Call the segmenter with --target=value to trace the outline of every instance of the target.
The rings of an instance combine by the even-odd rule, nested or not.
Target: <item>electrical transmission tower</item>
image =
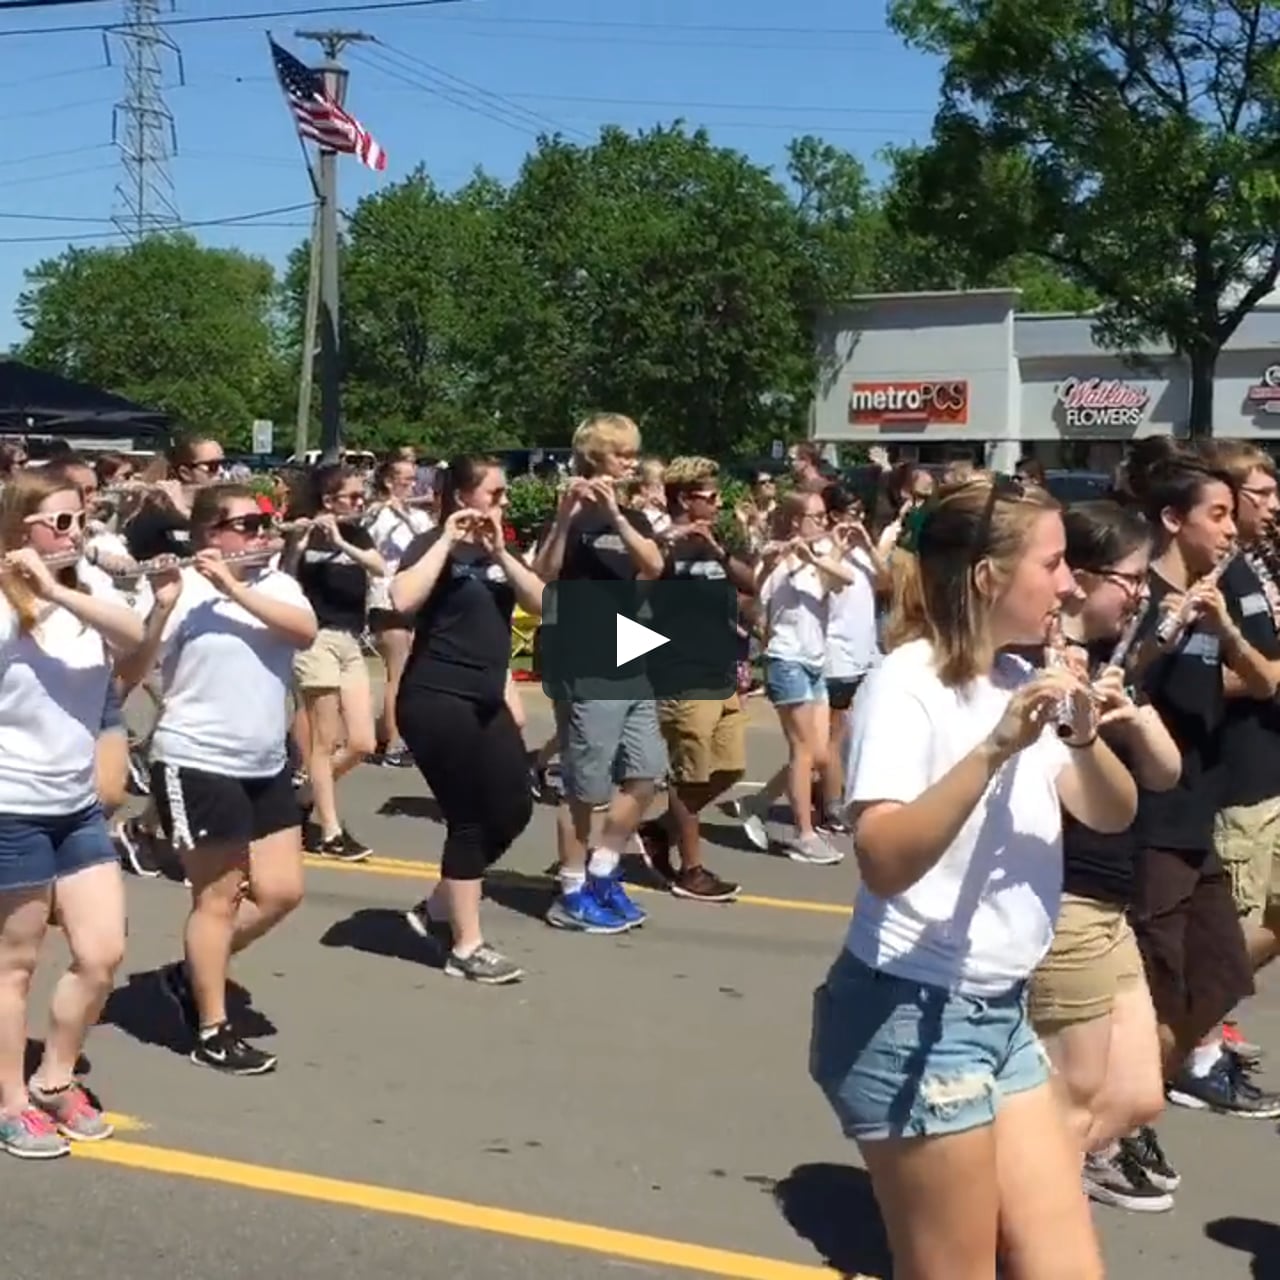
[[[164,97],[164,74],[167,63],[176,67],[178,84],[185,83],[181,51],[160,22],[163,9],[172,9],[172,0],[125,0],[124,23],[110,30],[107,37],[109,60],[111,36],[123,46],[125,81],[124,97],[113,108],[113,142],[120,150],[122,170],[116,186],[113,221],[120,231],[135,242],[152,233],[172,228],[180,223],[170,163],[177,151],[176,125]]]

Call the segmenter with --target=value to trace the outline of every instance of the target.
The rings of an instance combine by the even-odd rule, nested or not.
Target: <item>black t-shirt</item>
[[[130,555],[139,561],[165,556],[187,557],[193,554],[190,520],[167,504],[150,502],[139,510],[123,529],[123,536]]]
[[[464,541],[453,548],[432,591],[415,616],[414,642],[401,683],[402,691],[414,688],[448,693],[494,706],[503,700],[511,652],[511,621],[516,601],[514,591],[500,564],[482,548]],[[420,561],[438,541],[442,533],[436,529],[415,538],[400,561],[400,573]]]
[[[360,634],[365,626],[369,573],[345,552],[337,549],[322,530],[314,530],[305,544],[297,571],[297,578],[314,611],[321,628]],[[374,546],[370,533],[361,523],[344,521],[340,527],[344,540],[358,549],[371,550]]]
[[[637,577],[635,566],[623,540],[608,512],[593,503],[587,506],[573,517],[567,530],[560,580],[631,581]],[[651,524],[642,512],[624,507],[623,518],[643,537],[656,540]],[[552,526],[547,525],[540,536],[539,545],[543,544]]]
[[[1260,701],[1243,696],[1226,699],[1226,713],[1222,736],[1222,751],[1225,768],[1224,806],[1251,805],[1280,795],[1280,709],[1275,700]],[[1280,638],[1264,586],[1244,557],[1237,557],[1227,569],[1220,583],[1234,620],[1247,642],[1268,659],[1280,658]]]
[[[1081,824],[1063,809],[1063,892],[1082,897],[1126,907],[1133,902],[1135,862],[1137,847],[1136,835],[1133,826],[1121,833],[1100,833]],[[1107,661],[1115,646],[1112,640],[1087,645],[1090,672]],[[1109,744],[1126,767],[1132,767],[1125,756],[1113,742]]]
[[[1186,628],[1176,649],[1153,660],[1142,674],[1142,695],[1154,706],[1175,741],[1182,756],[1182,772],[1177,786],[1165,792],[1151,792],[1140,787],[1136,833],[1141,847],[1182,851],[1198,860],[1212,850],[1214,817],[1221,805],[1224,788],[1222,733],[1227,708],[1222,683],[1221,645],[1217,636],[1199,619]],[[1175,589],[1153,571],[1149,576],[1151,602],[1138,644],[1142,643],[1158,624],[1158,603]]]

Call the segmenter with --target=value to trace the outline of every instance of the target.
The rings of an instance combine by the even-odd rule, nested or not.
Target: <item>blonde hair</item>
[[[679,505],[683,505],[683,495],[711,483],[718,488],[720,471],[719,463],[712,459],[700,456],[680,456],[672,459],[665,469],[664,493],[668,509],[672,511]]]
[[[42,469],[23,469],[15,474],[0,490],[0,551],[16,550],[26,545],[29,531],[28,517],[37,514],[44,501],[56,493],[69,492],[79,497],[79,488],[64,475]],[[41,608],[41,601],[19,573],[0,574],[0,591],[18,616],[20,628],[25,634],[34,627]]]
[[[770,524],[770,537],[777,541],[782,541],[792,536],[799,521],[807,512],[811,497],[819,496],[815,490],[792,489],[780,496],[771,515]]]
[[[603,456],[625,449],[639,451],[641,438],[639,428],[632,419],[624,415],[612,413],[599,413],[584,419],[575,430],[572,440],[575,472],[588,477],[596,474]]]
[[[1261,470],[1273,478],[1277,473],[1275,462],[1267,452],[1252,442],[1238,439],[1215,439],[1204,443],[1199,450],[1209,468],[1227,473],[1237,487],[1242,486],[1250,473],[1256,469]]]
[[[885,631],[885,646],[890,650],[910,641],[924,638],[933,646],[938,677],[950,688],[969,682],[990,669],[995,657],[988,626],[992,602],[977,588],[976,569],[985,560],[998,586],[1006,584],[1024,554],[1031,527],[1041,514],[1061,509],[1051,495],[1038,487],[984,476],[944,487],[916,514],[910,555],[894,556],[891,608]]]

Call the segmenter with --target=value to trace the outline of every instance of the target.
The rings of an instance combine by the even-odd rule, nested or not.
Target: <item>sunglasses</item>
[[[83,531],[86,523],[86,512],[81,511],[61,511],[54,513],[39,513],[25,517],[24,524],[42,524],[51,529],[57,534],[66,535],[74,530]]]
[[[212,528],[217,529],[224,529],[250,536],[255,536],[270,531],[274,526],[275,521],[273,516],[263,513],[223,519],[215,522]]]
[[[975,565],[988,553],[992,523],[997,502],[1002,500],[1016,502],[1022,500],[1025,495],[1025,487],[1016,477],[999,474],[993,476],[988,497],[975,536],[971,550],[970,564]]]
[[[199,470],[204,472],[209,475],[217,474],[222,468],[225,460],[221,458],[217,459],[193,462],[190,466],[192,470]]]

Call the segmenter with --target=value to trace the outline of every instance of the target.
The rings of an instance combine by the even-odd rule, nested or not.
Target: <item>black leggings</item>
[[[397,716],[402,737],[414,761],[439,804],[447,827],[442,863],[442,877],[462,881],[479,880],[531,821],[533,807],[524,742],[505,702],[495,707],[446,693],[407,688],[398,699]]]

